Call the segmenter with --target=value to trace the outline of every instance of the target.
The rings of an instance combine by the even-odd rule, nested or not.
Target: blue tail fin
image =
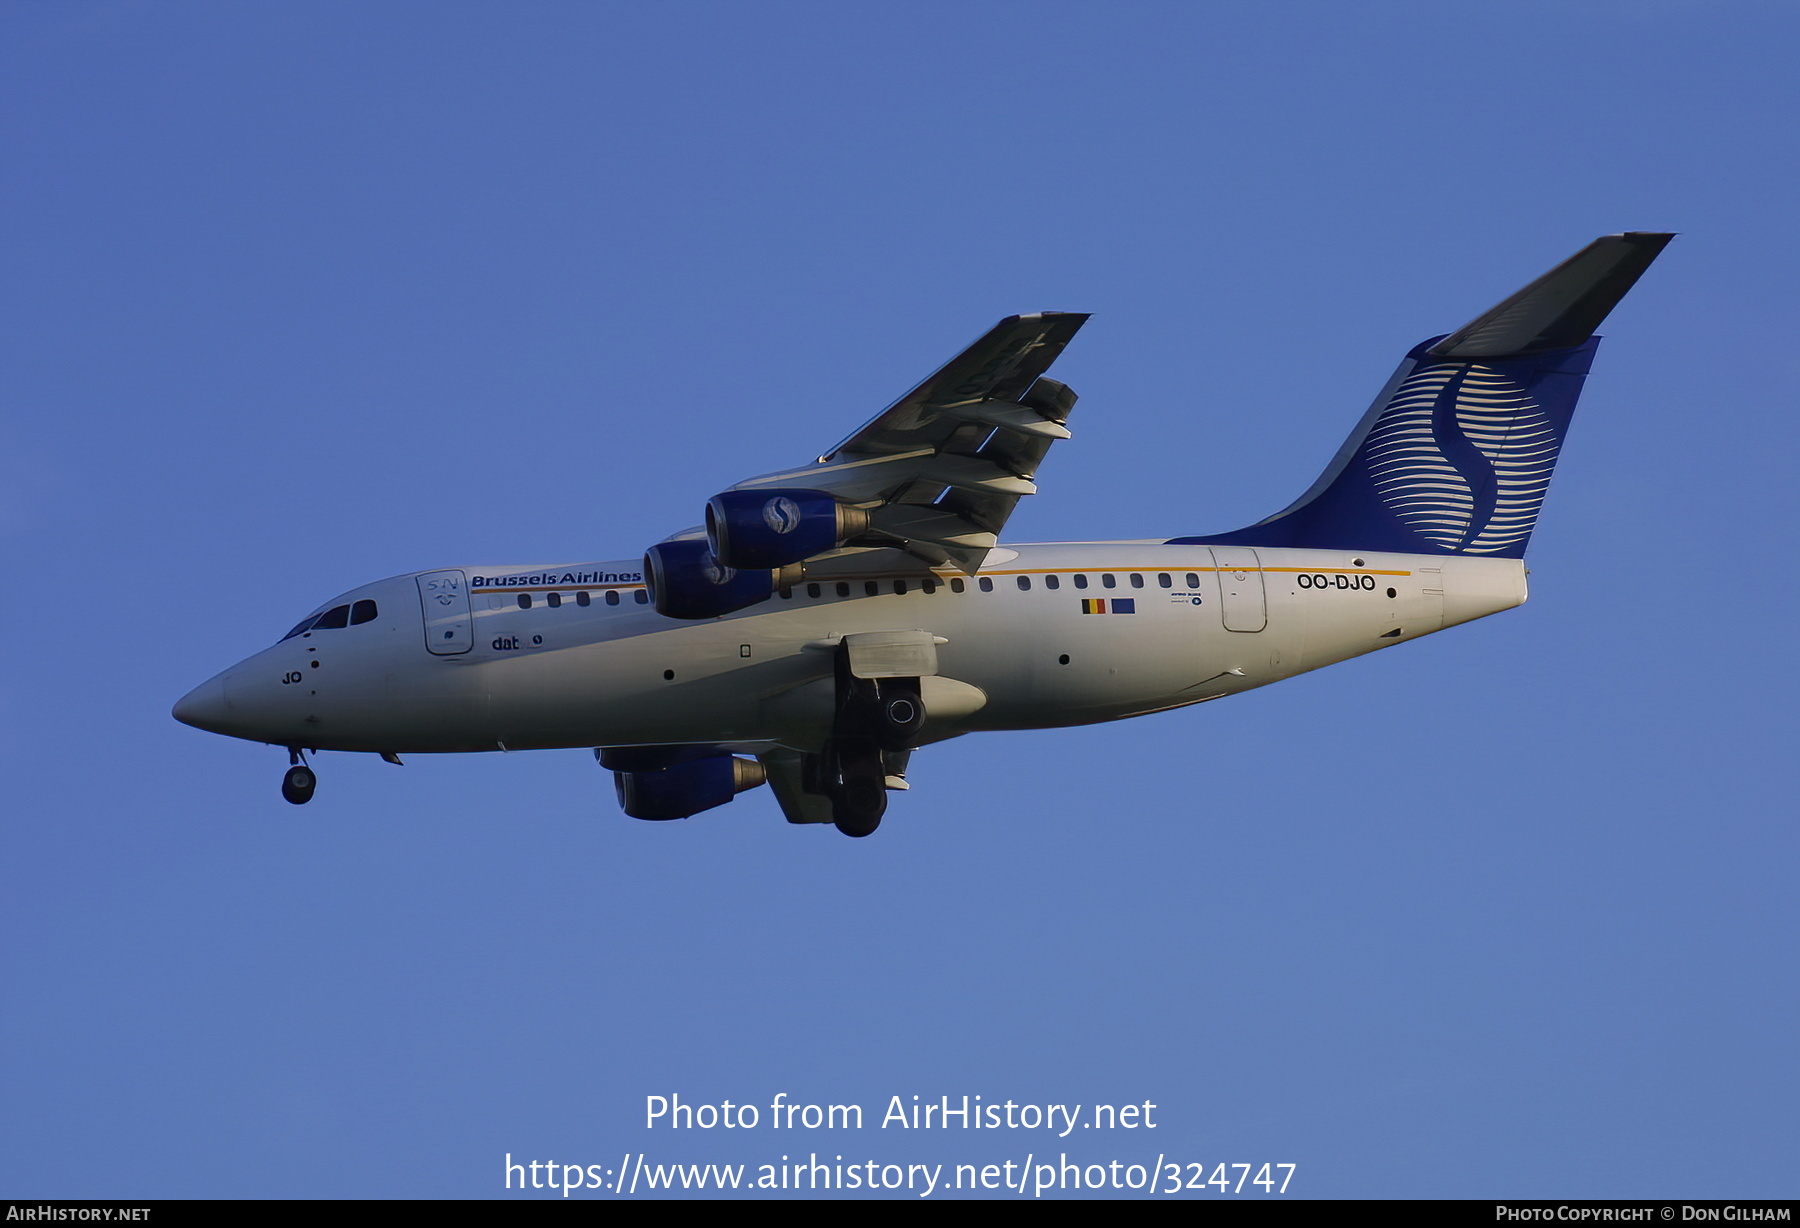
[[[1427,341],[1410,352],[1328,468],[1300,499],[1272,517],[1237,532],[1173,539],[1172,544],[1214,544],[1523,557],[1598,339],[1593,332],[1671,238],[1671,234],[1629,233],[1604,237],[1453,334]]]

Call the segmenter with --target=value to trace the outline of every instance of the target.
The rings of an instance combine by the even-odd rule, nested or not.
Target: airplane
[[[1460,329],[1414,346],[1316,482],[1284,510],[1232,532],[1124,541],[1000,545],[999,535],[1054,443],[1067,439],[1076,393],[1045,373],[1089,316],[1059,311],[1009,317],[835,447],[804,465],[742,481],[707,502],[704,523],[652,544],[640,560],[437,567],[372,583],[325,601],[276,643],[200,684],[173,706],[175,719],[204,730],[288,749],[282,796],[303,805],[317,788],[309,752],[368,752],[398,764],[402,754],[589,748],[613,777],[624,814],[643,820],[686,819],[766,783],[790,824],[831,824],[852,838],[875,832],[916,748],[973,732],[1078,726],[1206,703],[1521,605],[1528,595],[1523,557],[1598,340],[1594,331],[1674,235],[1630,232],[1602,237]]]

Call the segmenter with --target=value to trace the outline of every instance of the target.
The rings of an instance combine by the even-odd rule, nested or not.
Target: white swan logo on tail
[[[1370,479],[1382,502],[1409,528],[1447,550],[1473,554],[1494,554],[1524,542],[1532,531],[1561,446],[1551,421],[1523,387],[1489,366],[1455,363],[1421,366],[1400,385],[1363,443]],[[1483,457],[1490,472],[1472,471],[1477,463],[1460,444]],[[1465,453],[1460,466],[1453,454]]]

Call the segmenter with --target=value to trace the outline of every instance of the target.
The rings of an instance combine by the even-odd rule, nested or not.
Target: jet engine
[[[837,548],[868,530],[869,512],[840,502],[827,493],[805,489],[728,490],[710,499],[706,511],[706,531],[713,555],[721,562],[735,568],[780,568]]]
[[[642,747],[606,749],[596,752],[602,766],[614,770],[616,791],[622,809],[629,817],[656,821],[680,819],[727,803],[738,793],[765,783],[766,771],[756,760],[735,757],[710,747]]]
[[[705,541],[658,542],[645,553],[644,577],[657,611],[667,617],[690,620],[715,617],[748,607],[772,596],[775,575],[767,568],[740,569],[721,564]]]

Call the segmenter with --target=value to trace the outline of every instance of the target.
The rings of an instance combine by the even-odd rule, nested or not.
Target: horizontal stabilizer
[[[1563,263],[1429,348],[1428,353],[1435,358],[1468,359],[1518,356],[1551,350],[1574,349],[1585,342],[1674,236],[1670,233],[1629,232],[1600,238]]]

